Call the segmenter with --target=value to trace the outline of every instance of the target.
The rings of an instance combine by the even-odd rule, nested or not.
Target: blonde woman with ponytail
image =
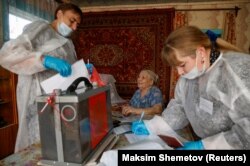
[[[239,52],[241,51],[236,47],[219,38],[211,31],[204,33],[198,28],[193,26],[187,26],[176,30],[170,34],[166,40],[162,50],[162,57],[169,65],[175,67],[180,77],[177,83],[175,91],[175,97],[168,104],[167,108],[163,111],[162,116],[156,116],[150,120],[145,120],[142,124],[135,123],[132,128],[134,133],[139,133],[147,131],[151,134],[159,134],[163,132],[167,132],[167,128],[171,128],[174,130],[179,130],[190,124],[199,139],[184,143],[184,146],[179,148],[185,150],[218,149],[250,149],[250,73],[250,55]]]

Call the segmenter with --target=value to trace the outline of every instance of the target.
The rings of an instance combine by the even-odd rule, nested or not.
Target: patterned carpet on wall
[[[119,94],[123,97],[131,97],[137,87],[136,80],[139,73],[142,69],[149,69],[155,71],[160,77],[159,86],[168,101],[170,78],[170,68],[163,63],[161,59],[161,49],[166,38],[172,30],[174,11],[173,9],[151,9],[149,10],[112,11],[106,12],[100,12],[84,13],[84,19],[73,39],[76,48],[78,59],[83,58],[86,63],[89,58],[90,62],[94,64],[100,74],[101,73],[112,74],[116,80],[116,86]]]

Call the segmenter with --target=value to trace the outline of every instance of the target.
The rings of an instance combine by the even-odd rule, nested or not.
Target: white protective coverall
[[[16,141],[15,152],[16,152],[40,140],[39,126],[38,121],[38,115],[36,105],[36,96],[41,95],[43,92],[40,86],[40,82],[56,74],[56,72],[51,70],[46,70],[42,63],[41,58],[40,60],[41,55],[47,54],[67,60],[70,64],[74,63],[77,59],[74,46],[71,40],[64,37],[60,35],[56,32],[48,22],[39,20],[41,21],[36,21],[28,25],[24,28],[23,34],[18,37],[17,39],[6,42],[3,46],[0,52],[0,65],[14,73],[18,74],[17,95],[17,103],[18,113],[19,127]]]
[[[208,70],[201,76],[193,80],[189,80],[181,77],[178,81],[175,91],[175,98],[171,100],[161,116],[155,116],[153,119],[144,121],[149,132],[157,134],[167,132],[166,128],[170,127],[174,130],[182,129],[189,123],[190,123],[194,131],[202,140],[205,149],[250,149],[250,55],[233,52],[229,52],[220,55],[220,56]]]

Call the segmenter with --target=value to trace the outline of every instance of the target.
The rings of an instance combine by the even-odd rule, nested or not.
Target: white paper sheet
[[[173,137],[177,139],[181,142],[184,143],[182,142],[187,142],[187,140],[186,139],[182,137],[177,133],[165,122],[161,116],[156,115],[153,119],[144,121],[145,124],[147,128],[151,134],[159,135],[163,135],[164,137],[164,135]]]
[[[89,79],[88,71],[82,58],[81,60],[80,60],[76,62],[72,65],[72,72],[70,76],[68,77],[63,77],[59,74],[57,74],[41,82],[41,85],[46,94],[51,93],[52,93],[54,89],[60,89],[63,91],[65,91],[70,85],[74,80],[80,77],[85,77]]]
[[[122,125],[117,127],[116,127],[113,129],[114,133],[118,135],[131,131],[131,125]]]
[[[165,149],[173,149],[173,148],[167,145],[159,136],[155,135],[136,135],[132,133],[128,133],[130,134],[125,134],[126,139],[127,139],[130,144],[135,144],[142,143],[144,141],[153,141],[158,143]],[[153,147],[149,148],[150,149]],[[125,148],[126,150],[126,147]]]

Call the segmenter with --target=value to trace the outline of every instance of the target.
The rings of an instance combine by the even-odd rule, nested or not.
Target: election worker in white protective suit
[[[204,33],[196,27],[192,26],[187,26],[176,30],[169,35],[162,50],[162,56],[170,65],[176,68],[180,77],[177,83],[175,91],[175,97],[171,100],[161,116],[156,116],[150,120],[144,120],[144,122],[133,122],[132,127],[132,131],[136,134],[160,134],[166,132],[166,128],[170,127],[174,130],[182,129],[190,123],[195,133],[201,139],[187,142],[180,149],[194,150],[197,149],[250,149],[250,55],[240,53],[236,47],[219,38],[211,30]]]
[[[55,20],[51,23],[41,20],[33,22],[25,27],[22,34],[18,38],[9,41],[4,44],[0,51],[0,65],[14,73],[18,74],[17,95],[17,103],[18,111],[19,127],[16,141],[15,152],[16,152],[40,140],[38,120],[38,115],[36,105],[36,96],[41,95],[43,91],[40,86],[40,82],[58,73],[63,76],[69,76],[71,73],[71,64],[75,62],[77,58],[72,40],[68,38],[72,32],[76,30],[82,19],[82,12],[80,8],[75,5],[69,3],[65,3],[58,6],[55,12]]]

